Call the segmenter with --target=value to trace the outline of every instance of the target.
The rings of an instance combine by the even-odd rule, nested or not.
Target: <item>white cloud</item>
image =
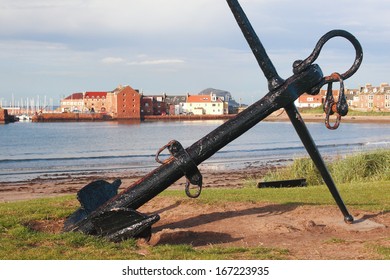
[[[151,60],[135,61],[129,62],[128,65],[154,65],[171,64],[180,64],[185,62],[184,60],[180,59],[154,59],[156,60]]]
[[[105,64],[114,64],[121,63],[125,61],[123,58],[119,57],[106,57],[102,59],[101,62]]]

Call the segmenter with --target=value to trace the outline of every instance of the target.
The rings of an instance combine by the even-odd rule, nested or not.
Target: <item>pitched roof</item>
[[[190,103],[202,103],[202,102],[206,103],[210,103],[211,101],[211,96],[209,95],[191,95],[187,97],[187,102]]]
[[[184,95],[180,95],[182,96],[166,96],[165,101],[169,104],[173,104],[178,105],[180,103],[185,103],[186,101],[186,96]]]
[[[81,93],[74,93],[70,95],[63,99],[67,100],[70,100],[83,99],[83,94]]]
[[[106,98],[107,94],[107,92],[86,92],[85,94],[85,98]]]

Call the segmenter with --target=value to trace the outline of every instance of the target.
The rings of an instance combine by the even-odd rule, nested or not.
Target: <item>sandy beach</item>
[[[29,181],[9,182],[0,182],[0,202],[4,202],[57,196],[61,195],[76,194],[82,187],[95,180],[104,180],[111,182],[118,178],[122,180],[120,191],[130,186],[135,182],[148,173],[144,172],[108,172],[110,173],[66,174],[54,178],[37,178]],[[269,170],[275,166],[264,167],[256,167],[234,170],[213,171],[206,168],[200,168],[203,178],[203,184],[204,188],[216,188],[220,187],[229,188],[239,188],[243,186],[245,179],[252,178],[259,179]],[[185,179],[184,177],[168,188],[172,189],[184,189]]]

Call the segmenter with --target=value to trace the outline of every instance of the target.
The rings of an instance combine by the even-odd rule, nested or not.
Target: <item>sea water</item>
[[[171,140],[176,139],[186,148],[222,124],[223,120],[208,120],[206,121],[152,121],[131,123],[107,122],[28,123],[22,122],[0,126],[0,182],[21,181],[50,176],[54,177],[66,174],[119,171],[124,170],[146,172],[156,168],[159,164],[155,162],[155,155],[157,151]],[[298,157],[307,156],[305,149],[290,122],[261,122],[218,152],[200,166],[217,169],[244,168],[261,165],[274,164],[291,160]],[[307,123],[308,128],[321,153],[325,158],[330,157],[375,149],[390,149],[390,124],[360,123],[342,123],[337,130],[329,130],[321,123]],[[163,156],[169,156],[165,150]]]

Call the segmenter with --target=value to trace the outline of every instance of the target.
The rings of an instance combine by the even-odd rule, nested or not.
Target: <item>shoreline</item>
[[[51,197],[66,195],[75,195],[84,186],[96,180],[105,180],[112,183],[115,179],[121,179],[122,183],[119,189],[120,192],[129,187],[134,183],[142,178],[150,172],[145,170],[145,172],[139,171],[102,172],[71,174],[64,174],[55,178],[51,177],[44,178],[40,177],[30,180],[10,182],[0,182],[0,203]],[[260,180],[267,172],[278,167],[276,164],[269,165],[265,164],[260,166],[219,170],[208,169],[207,167],[199,168],[203,178],[203,188],[239,188],[243,187],[246,179]],[[182,189],[184,191],[186,178],[184,176],[166,189]]]
[[[355,116],[351,115],[351,116],[348,115],[341,118],[341,125],[343,122],[350,123],[373,123],[386,124],[390,124],[390,116]],[[306,122],[325,122],[325,114],[309,114],[301,113],[302,119]],[[265,121],[289,121],[289,119],[286,113],[282,112],[281,114],[276,116],[272,115],[266,118]],[[331,123],[334,119],[334,118],[333,115],[330,119]]]
[[[117,119],[101,113],[89,114],[70,113],[64,114],[42,114],[33,118],[32,122],[108,122],[133,122],[164,121],[187,121],[210,120],[228,120],[234,118],[237,114],[223,115],[156,115],[144,116],[139,119]],[[390,116],[372,116],[348,115],[341,118],[341,122],[356,123],[390,123]],[[308,113],[301,113],[303,120],[307,122],[325,122],[325,113],[310,114]],[[289,121],[287,114],[283,111],[279,110],[266,117],[263,121]],[[331,117],[331,121],[335,118]]]

